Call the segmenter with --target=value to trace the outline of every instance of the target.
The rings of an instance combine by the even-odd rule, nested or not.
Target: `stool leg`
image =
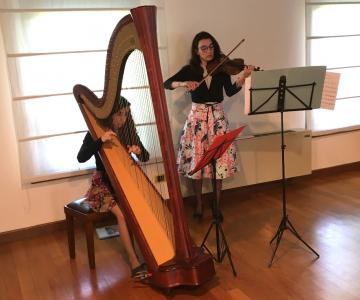
[[[69,214],[65,211],[66,221],[67,226],[68,244],[69,254],[70,258],[74,259],[75,257],[75,246],[74,227],[74,220],[73,216]]]
[[[95,262],[94,243],[94,227],[92,221],[86,221],[85,224],[85,231],[87,244],[88,258],[90,268],[93,269],[95,268]]]

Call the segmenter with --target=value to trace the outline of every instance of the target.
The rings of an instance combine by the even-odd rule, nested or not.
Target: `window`
[[[320,109],[312,110],[309,127],[313,130],[314,135],[360,128],[360,114],[353,112],[358,112],[360,107],[360,86],[358,83],[360,76],[360,58],[359,54],[360,46],[360,20],[358,17],[360,13],[360,1],[323,1],[307,0],[306,6],[307,42],[307,61],[309,65],[326,65],[329,71],[340,73],[340,80],[336,103],[334,111]]]
[[[23,183],[32,183],[86,173],[95,166],[93,160],[83,164],[77,163],[76,156],[87,129],[85,122],[72,93],[73,85],[80,83],[101,95],[104,84],[104,77],[107,45],[113,30],[120,19],[129,13],[129,8],[141,5],[141,1],[123,1],[119,0],[95,1],[59,1],[58,6],[54,6],[54,1],[16,1],[16,8],[11,0],[0,2],[0,16],[12,93],[13,109],[18,142],[22,179]],[[133,88],[132,93],[140,92]]]

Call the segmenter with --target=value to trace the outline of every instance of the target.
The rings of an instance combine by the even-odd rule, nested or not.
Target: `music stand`
[[[283,112],[292,111],[308,110],[320,107],[321,98],[324,82],[326,67],[321,66],[319,67],[302,67],[298,68],[257,72],[252,73],[250,93],[245,108],[250,115],[278,112],[281,114],[281,147],[282,185],[282,217],[277,230],[270,242],[271,245],[276,239],[276,243],[268,266],[271,267],[277,250],[284,232],[287,229],[310,250],[319,258],[320,256],[309,244],[305,242],[290,221],[287,213],[286,200],[285,152]]]
[[[231,253],[223,230],[221,225],[223,218],[219,206],[219,193],[217,193],[216,174],[216,161],[221,157],[241,131],[246,127],[242,126],[223,135],[215,136],[213,143],[209,147],[193,170],[187,174],[192,175],[203,168],[211,162],[212,168],[212,181],[214,197],[213,196],[212,213],[213,217],[210,225],[201,244],[200,248],[205,248],[216,262],[221,263],[226,255],[228,256],[234,277],[238,275],[237,274],[231,257]],[[216,237],[216,254],[215,256],[206,245],[206,241],[213,227],[215,227]]]

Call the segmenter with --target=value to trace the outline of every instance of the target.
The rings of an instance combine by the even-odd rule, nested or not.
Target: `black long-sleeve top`
[[[225,89],[226,95],[230,97],[240,91],[242,87],[237,87],[236,83],[232,84],[230,75],[220,72],[213,75],[211,81],[210,88],[207,87],[205,81],[195,90],[190,92],[191,94],[192,102],[196,103],[217,102],[222,102],[224,98],[223,92],[223,88]],[[203,79],[202,75],[194,71],[190,65],[185,65],[181,70],[171,77],[164,82],[164,88],[172,90],[171,83],[179,81],[181,82],[186,81],[195,81],[199,82]]]
[[[82,163],[88,161],[94,154],[95,158],[96,166],[96,170],[101,171],[105,171],[104,165],[103,164],[98,153],[103,143],[101,139],[93,140],[89,131],[87,133],[84,138],[83,143],[78,153],[77,158],[80,163]]]
[[[94,154],[95,158],[96,166],[96,170],[101,171],[105,171],[105,169],[98,152],[99,152],[103,143],[101,139],[101,138],[94,140],[93,139],[91,135],[88,131],[84,138],[83,143],[78,153],[77,158],[80,163],[82,163],[88,161]],[[141,149],[141,154],[137,156],[140,161],[145,161],[149,160],[149,154],[141,142],[137,146]]]

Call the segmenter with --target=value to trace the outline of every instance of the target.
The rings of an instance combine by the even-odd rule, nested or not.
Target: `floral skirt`
[[[191,176],[188,174],[197,164],[202,158],[204,153],[212,143],[216,136],[225,134],[228,130],[228,122],[226,118],[221,104],[214,104],[210,105],[206,104],[197,104],[193,103],[192,108],[185,123],[180,139],[180,143],[177,160],[178,170],[180,174],[193,179],[212,178],[212,168],[211,163]],[[231,176],[237,171],[235,163],[236,157],[236,151],[235,146],[232,144],[227,150],[216,162],[216,179],[223,179]]]
[[[92,176],[91,185],[85,196],[87,198],[84,202],[90,206],[94,211],[98,212],[102,212],[107,211],[116,205],[116,202],[112,193],[109,185],[104,178],[104,173],[100,171],[95,171]]]

